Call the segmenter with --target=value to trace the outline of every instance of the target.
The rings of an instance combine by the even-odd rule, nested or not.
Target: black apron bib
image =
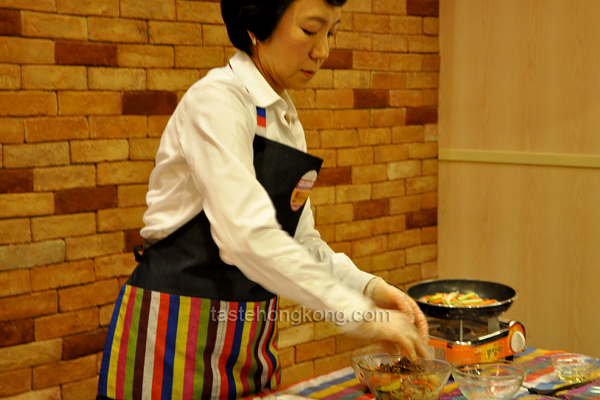
[[[201,213],[168,237],[145,249],[139,261],[139,265],[128,280],[127,284],[155,291],[186,296],[194,296],[229,301],[263,301],[275,296],[258,284],[246,278],[237,267],[227,264],[220,259],[218,248],[211,236],[210,224],[204,212]],[[290,147],[256,135],[253,143],[254,153],[254,165],[257,179],[268,193],[275,207],[277,220],[285,231],[293,237],[304,205],[294,211],[292,201],[305,175],[311,171],[315,171],[315,178],[321,166],[323,160]]]

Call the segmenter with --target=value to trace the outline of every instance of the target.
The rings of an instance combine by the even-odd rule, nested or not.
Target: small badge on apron
[[[304,174],[297,184],[295,188],[292,193],[291,198],[290,204],[293,211],[298,211],[304,204],[308,198],[314,184],[317,178],[317,170],[311,170]]]

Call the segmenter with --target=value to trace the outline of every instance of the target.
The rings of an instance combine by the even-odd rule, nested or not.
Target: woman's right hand
[[[360,321],[356,327],[349,333],[360,338],[381,342],[389,354],[396,354],[400,353],[405,354],[413,360],[418,357],[429,357],[428,347],[422,335],[406,314],[400,311],[375,308],[374,313],[375,317],[366,321]]]

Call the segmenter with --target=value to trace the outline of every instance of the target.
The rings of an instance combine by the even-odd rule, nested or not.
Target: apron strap
[[[136,245],[133,250],[134,255],[136,262],[138,262],[139,263],[142,259],[142,254],[139,253],[139,249],[143,246],[137,245]]]

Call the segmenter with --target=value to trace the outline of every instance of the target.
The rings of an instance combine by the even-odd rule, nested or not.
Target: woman
[[[399,346],[412,357],[426,355],[427,324],[417,305],[398,289],[356,268],[347,256],[334,253],[316,232],[308,196],[323,161],[307,154],[304,133],[293,104],[285,89],[301,89],[311,80],[329,54],[330,41],[340,24],[342,0],[221,0],[222,14],[232,42],[239,50],[226,67],[215,69],[188,90],[165,128],[149,183],[148,206],[141,234],[147,241],[142,255],[136,254],[139,264],[119,296],[110,327],[101,368],[98,399],[167,399],[241,398],[275,386],[279,381],[279,361],[277,353],[277,293],[310,308],[335,313],[340,330],[360,338],[380,340],[392,347]],[[380,308],[390,309],[385,319],[368,320],[360,316]]]

